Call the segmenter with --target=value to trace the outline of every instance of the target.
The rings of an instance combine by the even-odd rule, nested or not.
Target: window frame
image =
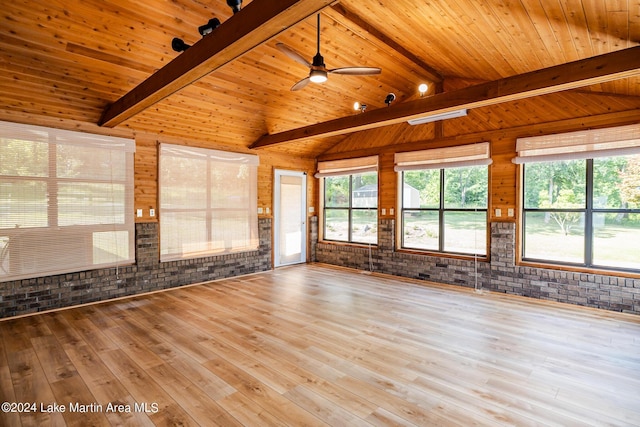
[[[594,190],[595,186],[594,177],[594,158],[577,158],[572,160],[585,162],[585,202],[583,208],[528,208],[525,201],[526,193],[526,163],[521,164],[520,172],[521,176],[521,185],[520,196],[521,212],[520,231],[518,235],[520,242],[519,261],[524,264],[542,264],[562,267],[577,268],[588,271],[606,271],[636,273],[640,273],[640,269],[629,268],[598,264],[594,262],[594,254],[595,242],[593,217],[598,214],[640,214],[640,209],[608,208],[600,208],[594,207]],[[584,217],[583,238],[583,262],[573,262],[531,257],[526,257],[527,233],[527,213],[579,213]],[[606,158],[626,156],[623,154],[619,156],[607,156]],[[550,160],[548,162],[556,162],[562,160]]]
[[[490,170],[488,165],[476,165],[445,167],[438,168],[439,180],[439,206],[436,208],[404,208],[405,184],[405,172],[409,172],[417,170],[427,170],[427,168],[423,169],[416,169],[400,170],[398,177],[400,190],[398,193],[398,210],[400,214],[400,225],[398,228],[398,241],[400,249],[404,251],[424,253],[430,253],[447,256],[476,257],[483,259],[488,259],[490,241],[489,238],[489,194]],[[449,208],[445,207],[445,179],[446,169],[450,169],[456,167],[478,167],[480,166],[486,167],[487,179],[487,206],[484,208]],[[447,212],[484,212],[485,220],[485,249],[484,253],[479,253],[461,252],[445,250],[446,226],[445,216]],[[428,249],[405,246],[405,212],[438,212],[438,249]]]
[[[339,174],[335,174],[331,176],[321,176],[321,186],[322,219],[321,238],[322,242],[337,243],[359,245],[367,245],[378,246],[379,242],[379,172],[377,170],[361,172],[357,171],[351,173]],[[376,173],[376,183],[378,190],[376,196],[376,208],[366,207],[353,207],[353,179],[355,175],[363,175],[367,173]],[[353,240],[353,215],[354,211],[365,211],[369,212],[374,211],[376,220],[376,234],[375,243],[356,241]],[[337,177],[348,177],[349,181],[348,198],[348,207],[328,207],[326,201],[326,183],[327,178],[334,178]],[[332,210],[339,211],[348,210],[348,240],[343,240],[330,239],[326,237],[327,218],[327,212]]]
[[[33,183],[42,187],[47,201],[42,224],[26,223],[0,229],[2,262],[9,265],[0,265],[0,281],[10,281],[135,264],[135,222],[132,214],[134,203],[134,163],[135,141],[131,139],[98,135],[38,126],[0,122],[0,139],[14,142],[46,144],[46,167],[39,172],[11,174],[7,173],[0,175],[0,181],[11,184],[20,183]],[[81,148],[86,156],[88,150],[100,150],[100,155],[118,155],[109,158],[109,176],[96,174],[91,165],[79,162],[76,166],[80,176],[65,176],[64,164],[59,164],[60,155],[65,160],[74,159],[74,148]],[[111,189],[100,194],[112,205],[111,213],[103,214],[98,221],[84,222],[77,215],[89,215],[98,205],[93,204],[93,193],[77,193],[83,186],[106,185]],[[101,246],[105,244],[100,235],[112,232],[118,251],[106,253]],[[71,186],[77,198],[65,203],[63,187]],[[65,222],[63,213],[66,208],[72,208],[71,214]],[[126,245],[118,236],[126,232]],[[20,204],[16,201],[15,208],[20,212]],[[118,168],[118,177],[114,176],[114,168]],[[78,204],[83,200],[89,200],[85,203]],[[72,157],[63,157],[68,153]],[[68,151],[61,147],[68,147]],[[77,196],[85,194],[83,198]]]
[[[256,155],[239,153],[180,145],[161,143],[159,149],[159,202],[160,236],[159,249],[161,262],[175,261],[244,252],[255,251],[259,249],[259,231],[257,201],[258,169],[259,159]],[[162,192],[170,188],[163,180],[165,176],[172,174],[164,166],[164,161],[170,158],[182,158],[206,162],[205,166],[206,184],[204,199],[204,206],[187,206],[169,207],[164,200],[170,199]],[[221,206],[213,200],[211,184],[215,164],[222,164],[236,166],[247,165],[249,178],[247,184],[250,188],[247,206],[236,207],[232,202]],[[167,217],[173,214],[199,214],[204,214],[204,234],[207,238],[191,244],[206,245],[205,249],[174,251],[174,247],[170,245],[165,249],[163,236],[169,233],[165,227],[170,227]],[[229,248],[214,248],[216,242],[214,238],[218,231],[213,225],[213,221],[217,213],[232,211],[245,213],[248,219],[246,224],[248,237],[243,237],[245,244]]]

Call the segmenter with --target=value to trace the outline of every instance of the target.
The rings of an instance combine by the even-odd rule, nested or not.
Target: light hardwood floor
[[[0,322],[0,399],[23,413],[0,412],[1,426],[94,425],[199,425],[203,426],[328,425],[337,426],[382,425],[454,426],[491,425],[621,426],[640,425],[640,317],[420,282],[315,264],[287,267],[268,272],[179,289]]]

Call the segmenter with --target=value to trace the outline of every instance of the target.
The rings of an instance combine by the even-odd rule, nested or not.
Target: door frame
[[[274,169],[273,202],[273,256],[274,268],[289,265],[307,262],[307,237],[308,233],[307,208],[307,173],[302,171],[282,169]],[[287,263],[280,263],[280,222],[281,218],[280,205],[281,190],[280,185],[280,176],[294,176],[302,178],[301,205],[301,210],[300,214],[301,224],[301,260]]]

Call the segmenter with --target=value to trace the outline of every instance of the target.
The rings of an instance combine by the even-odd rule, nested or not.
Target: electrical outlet
[[[509,208],[508,211],[508,217],[514,217],[514,210],[513,208]]]
[[[268,206],[266,209],[266,214],[270,214],[270,209]]]
[[[392,217],[394,214],[394,208],[390,208],[389,213]]]
[[[150,217],[155,217],[155,209],[150,209],[149,213]]]

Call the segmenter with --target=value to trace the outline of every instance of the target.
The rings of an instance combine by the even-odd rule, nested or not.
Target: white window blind
[[[395,171],[419,170],[424,169],[436,169],[484,165],[488,165],[492,163],[490,156],[490,146],[489,142],[482,142],[473,144],[422,150],[418,151],[395,153]]]
[[[378,170],[378,156],[370,156],[366,157],[318,162],[318,171],[315,175],[316,179],[321,177],[357,174],[368,172],[374,172]]]
[[[243,251],[256,250],[259,246],[257,207],[257,170],[259,163],[258,157],[253,155],[167,144],[160,145],[160,163],[159,180],[160,202],[161,261],[166,261]]]
[[[4,122],[0,122],[0,280],[5,281],[134,263],[135,258],[133,208],[133,157],[135,141],[127,139]]]
[[[640,153],[640,124],[633,125],[580,131],[542,136],[519,138],[516,144],[517,157],[513,159],[513,163],[520,164],[532,162],[595,158],[636,154]]]

